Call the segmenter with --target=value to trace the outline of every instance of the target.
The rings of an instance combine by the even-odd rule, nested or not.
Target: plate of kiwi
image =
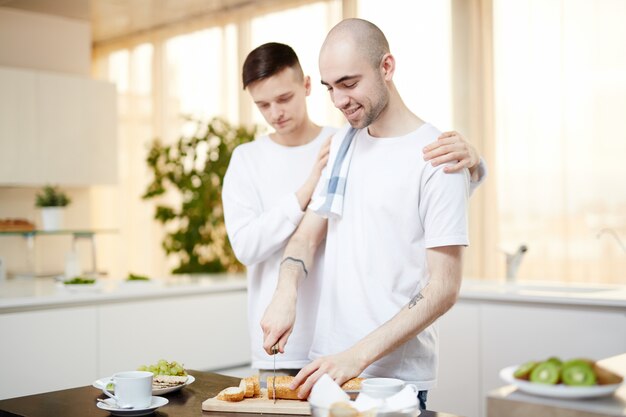
[[[592,360],[583,358],[578,358],[562,360],[558,357],[554,356],[541,360],[532,360],[519,365],[508,366],[500,371],[500,377],[506,382],[516,386],[521,392],[542,396],[560,398],[591,398],[612,395],[623,382],[623,377],[602,367]]]

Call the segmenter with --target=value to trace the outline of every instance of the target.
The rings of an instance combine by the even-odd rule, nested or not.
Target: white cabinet
[[[183,363],[186,368],[205,371],[249,364],[251,359],[247,320],[247,294],[245,290],[202,292],[198,294],[168,296],[161,293],[152,297],[148,294],[134,299],[98,303],[92,300],[89,307],[61,307],[42,310],[6,313],[0,315],[0,399],[80,386],[89,385],[95,380],[120,371],[136,369],[140,365],[154,363],[162,358]]]
[[[100,184],[114,184],[117,180],[117,124],[115,87],[110,83],[61,74],[0,67],[0,120],[0,184],[15,185],[39,185],[50,183],[72,186]]]
[[[240,291],[190,297],[144,301],[129,304],[109,305],[100,307],[99,324],[100,353],[99,366],[101,374],[105,376],[119,371],[136,369],[141,364],[149,365],[161,359],[175,360],[191,369],[208,370],[250,363],[250,354],[246,307],[246,292]]]
[[[77,307],[55,310],[24,312],[4,314],[0,315],[0,332],[2,339],[0,346],[0,398],[8,398],[84,385],[97,377],[97,364],[94,359],[98,349],[95,323],[97,315],[95,307]]]
[[[619,308],[531,303],[510,303],[461,299],[450,311],[439,320],[440,348],[438,387],[429,392],[428,408],[471,417],[485,416],[485,401],[488,392],[505,384],[498,375],[501,368],[531,360],[558,356],[564,359],[579,357],[600,359],[626,352],[626,311]]]
[[[471,303],[457,303],[450,311],[438,320],[439,330],[439,347],[440,355],[437,388],[429,391],[427,406],[432,410],[438,410],[456,414],[477,417],[480,412],[480,387],[478,383],[481,374],[480,363],[477,359],[480,355],[480,334],[478,330],[480,326],[480,305]]]
[[[5,182],[17,175],[24,182],[35,182],[38,174],[34,158],[39,152],[39,140],[38,117],[36,104],[37,88],[37,76],[35,72],[0,67],[0,182]],[[29,169],[21,169],[22,164],[33,167]]]

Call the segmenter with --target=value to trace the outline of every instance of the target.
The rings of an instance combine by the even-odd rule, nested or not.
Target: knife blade
[[[278,352],[278,344],[275,344],[271,349],[271,351],[273,355],[273,379],[272,384],[273,402],[275,405],[276,401],[276,381],[275,383],[276,375],[276,356]]]

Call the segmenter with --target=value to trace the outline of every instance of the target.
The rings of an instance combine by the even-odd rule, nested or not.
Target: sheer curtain
[[[160,244],[163,233],[153,220],[153,204],[140,199],[148,183],[148,172],[145,160],[149,143],[155,137],[153,89],[153,70],[154,46],[149,43],[141,43],[131,47],[119,49],[103,54],[94,54],[93,72],[99,78],[108,80],[116,84],[118,93],[118,113],[119,185],[115,187],[94,187],[91,191],[94,209],[92,215],[95,224],[120,230],[117,235],[99,239],[99,256],[113,277],[124,277],[130,272],[155,276],[162,275],[166,267]]]
[[[626,279],[626,249],[618,242],[626,240],[626,165],[623,161],[626,150],[626,62],[626,2],[619,0],[529,0],[522,2],[494,0],[494,24],[496,152],[496,167],[499,239],[501,249],[511,251],[524,242],[530,247],[518,273],[523,279],[624,283]]]

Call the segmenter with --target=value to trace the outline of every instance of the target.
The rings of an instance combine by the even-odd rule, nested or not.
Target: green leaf
[[[175,208],[157,204],[155,211],[155,219],[163,224],[168,224],[168,231],[161,245],[167,255],[176,255],[179,260],[179,265],[173,269],[172,273],[196,273],[233,272],[243,270],[243,266],[238,262],[230,245],[224,224],[221,196],[223,181],[233,151],[239,145],[253,140],[258,132],[258,127],[233,126],[224,119],[216,118],[206,121],[185,116],[186,120],[196,123],[195,135],[188,137],[181,135],[173,145],[165,145],[157,139],[152,142],[146,158],[147,165],[153,177],[141,198],[148,200],[159,198],[166,194],[180,203]]]

